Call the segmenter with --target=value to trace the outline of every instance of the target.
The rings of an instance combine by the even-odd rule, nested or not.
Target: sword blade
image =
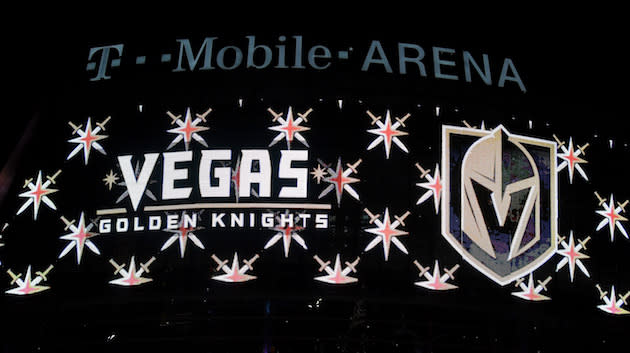
[[[364,251],[368,251],[375,247],[377,244],[381,242],[381,237],[375,237],[366,247],[364,250]]]
[[[367,150],[370,150],[374,148],[380,143],[383,141],[383,137],[384,136],[380,135],[375,139],[374,139],[370,145],[368,145]]]
[[[34,202],[33,199],[34,198],[29,198],[20,208],[17,212],[16,215],[18,215],[20,214]]]
[[[46,196],[42,196],[41,200],[52,209],[55,210],[56,210],[56,205]]]
[[[171,246],[178,238],[178,236],[177,235],[173,235],[164,243],[160,250],[161,251],[162,251]]]
[[[75,246],[75,242],[73,241],[67,244],[67,245],[62,251],[58,257],[58,259],[62,258],[63,257]]]
[[[276,234],[265,244],[264,249],[267,249],[275,244],[278,240],[282,238],[282,235],[280,234]]]
[[[397,246],[400,250],[406,254],[408,254],[408,252],[406,248],[396,237],[392,237],[391,240],[392,243]]]
[[[100,255],[100,251],[96,246],[91,240],[87,239],[85,242],[85,244],[90,250],[99,255]]]
[[[193,234],[189,234],[188,236],[191,241],[198,247],[202,249],[206,249],[205,248],[203,244],[197,236]]]
[[[392,139],[393,142],[402,150],[407,153],[409,153],[408,149],[406,147],[400,140],[398,137],[394,136]]]
[[[351,196],[357,200],[359,200],[360,199],[358,194],[352,187],[348,185],[344,185],[344,190],[346,190]]]

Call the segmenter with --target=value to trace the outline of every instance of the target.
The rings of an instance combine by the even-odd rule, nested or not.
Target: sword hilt
[[[410,211],[406,211],[403,215],[399,217],[400,216],[394,216],[395,219],[399,221],[399,223],[403,226],[405,226],[404,219],[405,219],[410,215]]]
[[[215,254],[212,254],[211,257],[214,261],[218,264],[216,268],[216,271],[220,270],[228,261],[226,260],[222,260],[218,258]]]
[[[582,153],[583,154],[585,155],[585,152],[586,148],[590,146],[591,145],[587,142],[586,144],[582,146],[578,146],[578,148]]]
[[[625,202],[621,203],[617,202],[619,208],[620,207],[624,213],[626,210],[625,211],[625,206],[627,205],[630,200],[626,200]]]
[[[363,210],[369,217],[370,218],[369,223],[371,224],[380,217],[380,214],[378,214],[374,215],[368,208],[364,208],[364,210]]]
[[[320,266],[320,267],[318,270],[318,272],[320,272],[324,270],[331,262],[329,261],[324,262],[318,255],[314,255],[313,258],[317,261]]]
[[[459,264],[457,264],[450,269],[444,268],[444,270],[453,281],[455,279],[454,274],[454,272],[460,267]]]
[[[462,120],[463,123],[467,128],[476,129],[476,126],[471,126],[466,120]]]
[[[583,240],[578,240],[578,242],[583,246],[581,247],[585,250],[587,250],[586,244],[591,238],[590,236],[586,236],[588,237]]]
[[[252,257],[252,258],[248,260],[244,259],[243,261],[248,268],[248,269],[253,271],[253,263],[260,257],[258,254],[254,254],[256,255]]]
[[[421,176],[419,177],[423,178],[428,174],[429,174],[431,170],[430,169],[426,169],[422,168],[420,164],[418,163],[415,164],[415,165],[421,173]]]
[[[421,277],[427,272],[430,270],[430,267],[424,267],[416,260],[414,260],[413,263],[419,270],[420,271],[419,276]]]
[[[172,125],[181,118],[181,115],[175,115],[169,111],[166,112],[166,113],[172,120],[170,124]]]
[[[565,142],[560,140],[555,134],[552,134],[553,137],[558,144],[558,147],[564,146]]]
[[[306,112],[302,113],[297,113],[298,117],[302,118],[305,122],[308,122],[307,117],[313,110],[312,108],[309,108]]]
[[[68,230],[75,222],[75,220],[70,221],[62,215],[60,218],[65,224],[64,230]]]
[[[61,174],[62,170],[60,169],[58,170],[57,170],[53,176],[46,176],[46,177],[51,183],[56,184],[55,179]]]
[[[17,274],[17,275],[13,273],[11,269],[8,269],[6,272],[9,274],[12,279],[13,280],[9,283],[12,285],[18,280],[19,280],[22,275],[21,273]]]
[[[73,130],[73,134],[75,134],[80,128],[81,130],[82,124],[76,125],[70,121],[68,121],[68,123],[71,127]]]
[[[549,276],[543,281],[537,280],[539,286],[540,285],[546,292],[547,290],[546,284],[552,279],[552,278],[553,277]]]
[[[407,126],[403,123],[410,117],[410,113],[407,113],[406,115],[401,118],[395,118],[395,120],[399,122],[403,127],[405,127]]]
[[[27,180],[26,178],[23,186],[23,188],[26,188],[28,185],[29,184],[33,181],[33,178],[28,178]]]
[[[119,273],[125,266],[125,264],[120,265],[116,263],[113,259],[110,259],[109,262],[112,266],[114,266],[116,270],[115,271],[114,273],[115,275]]]
[[[346,267],[347,266],[351,269],[353,273],[357,273],[356,266],[360,260],[360,257],[358,257],[351,263],[347,261],[345,263]]]
[[[628,303],[627,304],[627,299],[630,295],[630,291],[629,291],[624,295],[619,295],[619,300],[620,298],[623,302],[623,303],[627,305]]]
[[[206,117],[211,111],[212,113],[212,108],[207,108],[209,109],[205,112],[201,114],[196,113],[198,114],[195,115],[204,122],[206,122]]]
[[[157,259],[153,256],[145,263],[141,263],[140,266],[146,273],[150,273],[149,268],[149,266]]]
[[[358,173],[356,169],[362,162],[362,160],[361,158],[356,161],[356,162],[352,164],[348,163],[346,164],[348,168],[349,168],[356,174]]]
[[[108,116],[106,119],[99,123],[96,123],[97,127],[98,126],[104,131],[106,130],[105,125],[111,120],[111,116]]]
[[[373,125],[378,121],[380,121],[381,117],[382,116],[374,116],[368,109],[366,112],[372,120],[371,123],[371,125]]]
[[[604,298],[608,292],[601,289],[600,285],[598,284],[595,285],[598,290],[600,294],[600,299]]]
[[[596,190],[594,193],[597,198],[598,198],[599,202],[598,206],[599,205],[600,206],[605,203],[605,202],[607,199],[600,196]]]
[[[36,274],[37,275],[41,277],[44,281],[47,281],[47,277],[46,277],[48,273],[52,270],[54,266],[51,264],[45,271],[41,272],[42,271],[37,271]]]
[[[266,110],[271,114],[273,115],[272,121],[274,122],[278,119],[282,117],[283,113],[276,113],[273,109],[269,108]]]

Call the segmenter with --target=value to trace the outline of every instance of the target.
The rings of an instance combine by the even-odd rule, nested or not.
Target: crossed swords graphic
[[[153,256],[145,263],[140,263],[141,270],[147,273],[150,273],[149,266],[157,259]],[[109,263],[115,268],[114,275],[118,274],[121,270],[123,270],[126,265],[127,264],[120,264],[116,263],[113,259],[109,259]],[[135,275],[140,276],[142,275],[142,274],[139,270]]]
[[[52,184],[56,184],[56,178],[61,174],[62,170],[60,168],[53,176],[46,175],[47,182],[46,180],[42,185],[42,188],[47,188],[52,182]],[[27,186],[32,189],[33,188],[35,188],[35,185],[31,184],[34,179],[35,178],[27,178],[24,183],[23,188],[26,188]]]
[[[176,115],[175,115],[169,111],[165,112],[172,120],[170,124],[172,125],[182,118],[182,114]],[[195,113],[196,117],[203,121],[203,122],[207,122],[206,117],[211,111],[212,113],[212,108],[208,108],[208,110],[203,113]]]
[[[35,274],[42,279],[42,280],[47,281],[47,275],[54,267],[51,263],[45,271],[36,271]],[[17,274],[17,275],[10,269],[8,269],[7,272],[13,280],[10,282],[10,286],[11,285],[15,284],[17,281],[21,279],[22,273]],[[36,279],[31,282],[31,285],[38,285],[36,284],[40,281]]]
[[[402,125],[403,127],[407,127],[406,126],[404,122],[412,115],[408,112],[406,115],[401,118],[396,117],[394,118],[397,122],[392,125],[392,129],[395,129]],[[366,112],[372,120],[370,124],[373,125],[377,124],[380,126],[378,127],[383,127],[381,122],[379,121],[383,118],[380,116],[376,116],[371,112],[368,109]]]
[[[379,219],[381,215],[379,214],[374,214],[367,208],[366,207],[363,211],[367,214],[370,219],[369,222],[370,224],[377,223],[375,224],[380,227],[384,224]],[[394,215],[394,217],[398,223],[395,222],[390,225],[392,228],[396,228],[399,224],[403,226],[407,226],[404,222],[404,221],[411,213],[410,211],[406,211],[403,215],[399,216]]]
[[[600,300],[607,296],[608,292],[603,290],[602,289],[599,284],[596,284],[596,288],[598,289],[599,293],[599,298]],[[624,302],[623,303],[627,305],[628,304],[627,301],[628,297],[630,297],[630,291],[629,291],[624,295],[618,294],[619,298],[620,299]],[[617,300],[614,298],[610,298],[611,302],[613,300]]]
[[[112,116],[108,116],[106,119],[101,122],[96,122],[97,127],[91,133],[98,134],[101,130],[106,131],[105,125],[110,121],[111,117]],[[71,121],[68,121],[68,123],[71,127],[73,130],[72,134],[76,134],[83,126],[82,124],[76,125]]]
[[[625,212],[626,212],[625,207],[630,201],[630,200],[626,200],[622,203],[617,201],[617,208],[622,211]],[[598,200],[599,200],[598,205],[598,206],[602,206],[607,200],[607,198],[601,197],[596,190],[594,193]]]

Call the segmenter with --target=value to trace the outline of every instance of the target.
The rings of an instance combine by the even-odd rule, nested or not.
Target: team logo
[[[464,259],[487,276],[502,286],[530,273],[547,261],[557,251],[556,228],[557,208],[556,175],[556,146],[555,142],[511,134],[502,125],[492,130],[444,126],[442,136],[442,155],[444,198],[442,206],[442,234]]]

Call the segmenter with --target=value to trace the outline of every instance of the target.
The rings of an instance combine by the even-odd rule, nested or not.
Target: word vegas
[[[224,197],[230,197],[232,170],[230,166],[220,166],[231,162],[233,152],[228,149],[214,149],[212,150],[201,150],[198,169],[198,190],[201,198]],[[252,197],[252,187],[256,184],[258,189],[257,198],[271,197],[272,166],[269,151],[262,149],[243,149],[241,154],[236,181],[238,185],[238,197]],[[187,180],[189,176],[189,169],[180,165],[193,161],[193,151],[188,151],[162,153],[163,175],[161,193],[162,200],[188,200],[192,193],[193,187],[180,185]],[[277,196],[281,198],[307,198],[308,168],[297,168],[292,166],[293,162],[308,162],[308,150],[282,150],[279,161],[277,177],[294,186],[285,185],[280,188]],[[160,153],[146,153],[139,173],[135,172],[131,155],[118,156],[118,160],[123,178],[134,210],[137,210],[159,158]],[[176,188],[176,183],[181,186]]]

